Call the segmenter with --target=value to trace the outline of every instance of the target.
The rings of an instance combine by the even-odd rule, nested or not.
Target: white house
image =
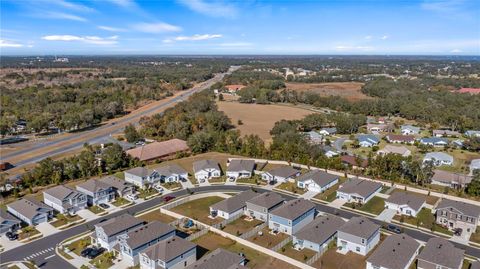
[[[419,252],[421,246],[419,242],[418,242],[407,234],[394,234],[387,237],[375,251],[367,259],[367,269],[406,269],[410,268]]]
[[[188,172],[177,164],[172,164],[168,165],[162,166],[156,169],[160,177],[160,182],[163,183],[168,183],[177,182],[182,179],[188,179]]]
[[[227,168],[226,174],[228,178],[238,179],[239,178],[249,178],[253,176],[255,165],[255,161],[253,160],[233,159],[235,160],[231,160]]]
[[[158,269],[162,268],[167,269],[180,269],[188,267],[196,262],[197,250],[196,252],[197,245],[177,236],[173,236],[173,237],[160,241],[140,252],[139,260],[141,269]]]
[[[382,185],[383,184],[367,180],[352,178],[341,184],[339,188],[336,193],[336,198],[349,202],[355,202],[363,204],[368,202],[372,198],[376,195],[375,194],[381,191]]]
[[[330,128],[322,128],[318,133],[322,135],[327,136],[333,135],[337,133],[337,129],[334,127]]]
[[[404,135],[412,135],[419,134],[420,132],[420,127],[418,127],[410,125],[402,125],[401,128],[401,133]]]
[[[200,181],[203,180],[208,180],[212,178],[217,178],[221,176],[221,170],[220,166],[218,162],[214,160],[200,160],[193,163],[194,174],[196,179]]]
[[[145,188],[147,184],[154,184],[160,181],[160,177],[159,173],[155,170],[148,169],[144,167],[135,167],[124,172],[125,181],[135,185],[136,186],[140,188]]]
[[[293,236],[293,244],[295,248],[301,249],[306,248],[312,250],[316,252],[322,252],[327,249],[330,242],[336,238],[338,228],[345,224],[345,221],[341,218],[334,215],[325,215],[323,216],[319,216],[296,233]]]
[[[449,143],[448,139],[439,137],[429,137],[427,138],[421,138],[419,141],[420,144],[428,145],[436,147],[443,147],[448,145]]]
[[[337,238],[337,247],[339,247],[342,254],[343,253],[352,252],[360,255],[365,256],[377,245],[380,240],[380,225],[376,224],[364,217],[352,217],[348,222],[343,225],[338,229]]]
[[[114,247],[118,242],[118,236],[125,234],[142,226],[145,224],[142,220],[136,218],[128,214],[124,214],[110,219],[106,221],[95,224],[95,232],[91,235],[93,245],[107,249],[107,251],[112,251]]]
[[[372,147],[377,145],[380,143],[380,139],[376,136],[371,134],[361,134],[356,137],[359,142],[359,145],[362,147]]]
[[[471,162],[469,166],[470,174],[471,172],[472,176],[475,170],[480,170],[480,159],[475,159],[471,160]]]
[[[218,216],[225,219],[229,219],[235,217],[235,216],[244,214],[247,205],[246,204],[247,201],[259,195],[259,193],[254,192],[251,190],[240,192],[240,193],[232,197],[228,198],[210,206],[210,216],[214,217]]]
[[[423,163],[429,162],[433,162],[431,163],[435,166],[449,165],[447,166],[453,165],[454,159],[451,155],[441,152],[430,152],[426,154],[423,160]]]
[[[289,166],[283,166],[281,167],[275,168],[267,172],[262,173],[262,179],[269,182],[280,182],[285,183],[283,182],[293,181],[296,176],[300,175],[300,171],[297,170]]]
[[[397,214],[411,216],[415,217],[426,204],[426,200],[424,196],[418,194],[407,192],[395,192],[390,195],[388,199],[385,200],[385,208],[396,210]]]
[[[339,176],[327,173],[323,171],[319,170],[313,170],[299,177],[297,181],[297,187],[306,189],[310,191],[319,192],[323,192],[333,186],[339,182]]]
[[[43,191],[44,203],[49,206],[56,210],[62,214],[68,213],[71,214],[75,214],[79,210],[83,209],[87,207],[87,198],[85,194],[79,192],[64,186],[65,185],[59,185],[52,188]]]
[[[35,225],[46,222],[53,217],[53,208],[50,207],[38,201],[33,199],[21,198],[7,205],[7,211],[14,216],[26,223],[30,225]]]

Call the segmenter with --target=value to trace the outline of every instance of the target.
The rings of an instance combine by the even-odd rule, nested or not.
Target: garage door
[[[319,192],[321,191],[319,186],[318,186],[314,184],[309,184],[308,186],[308,190],[310,191]]]

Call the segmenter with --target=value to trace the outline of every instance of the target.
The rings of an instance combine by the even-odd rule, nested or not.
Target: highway
[[[94,225],[104,218],[111,218],[126,213],[134,214],[152,207],[160,205],[163,201],[163,197],[161,196],[116,212],[109,215],[54,234],[40,239],[0,254],[0,261],[3,263],[7,262],[24,260],[25,258],[49,248],[54,248],[59,243],[69,238],[93,229]],[[52,257],[53,252],[37,256],[32,259],[36,264],[42,268],[48,268],[56,269],[60,268],[65,269],[74,267],[56,255]],[[315,203],[317,211],[337,215],[343,218],[349,219],[355,216],[361,216],[360,214],[346,210],[334,208],[324,204],[319,203]],[[247,190],[251,188],[250,186],[240,186],[214,185],[216,186],[197,187],[190,190],[196,192],[240,191]],[[415,229],[403,227],[405,233],[418,240],[425,242],[435,235]],[[480,249],[474,247],[463,245],[455,242],[451,242],[457,247],[465,250],[466,254],[480,258]],[[183,189],[169,194],[177,197],[187,195],[187,191]],[[287,201],[295,197],[279,192]],[[383,225],[388,224],[381,221],[370,218],[373,222]],[[255,188],[259,192],[265,192],[265,189]]]

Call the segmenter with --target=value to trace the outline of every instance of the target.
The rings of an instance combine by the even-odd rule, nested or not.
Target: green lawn
[[[307,191],[305,189],[299,188],[298,187],[296,182],[286,182],[281,184],[278,186],[274,188],[277,189],[284,190],[286,191],[295,193],[299,194],[303,194]]]
[[[56,217],[58,219],[50,223],[51,225],[55,227],[59,227],[67,224],[70,223],[81,220],[81,217],[77,215],[73,216],[70,216],[62,214],[57,214]]]
[[[211,183],[224,183],[226,180],[226,176],[219,176],[221,177],[213,178],[208,179],[208,182]]]
[[[17,240],[23,240],[36,235],[40,234],[40,230],[39,232],[35,227],[30,226],[26,226],[28,227],[22,228],[20,233],[18,233],[19,239]]]
[[[138,197],[143,199],[147,199],[145,198],[153,195],[154,195],[158,193],[155,189],[151,188],[147,189],[140,189],[139,192]]]
[[[81,251],[91,244],[91,240],[90,237],[84,237],[86,238],[82,238],[73,242],[68,245],[67,246],[68,249],[76,254],[80,256]]]
[[[324,201],[331,202],[335,200],[336,198],[336,192],[341,184],[347,180],[343,177],[340,177],[339,179],[339,183],[336,184],[322,193],[317,194],[314,198]]]
[[[474,234],[473,232],[470,238],[470,241],[477,243],[479,243],[480,245],[480,228],[477,228]]]
[[[302,262],[305,262],[316,254],[316,252],[306,248],[299,250],[294,249],[293,246],[292,242],[290,242],[277,252]]]
[[[177,182],[172,182],[168,183],[164,183],[160,185],[165,188],[170,190],[175,189],[181,188],[182,187],[181,183]]]
[[[159,209],[142,215],[136,217],[147,222],[155,221],[159,221],[165,223],[169,223],[175,220],[176,219],[168,215],[160,213]]]
[[[101,269],[106,269],[112,266],[113,264],[113,260],[114,256],[113,253],[109,252],[106,252],[90,261],[90,264],[94,265],[96,268]]]
[[[261,179],[262,178],[258,175],[255,175],[250,178],[240,178],[235,181],[238,183],[243,183],[257,185],[266,185],[267,183]]]
[[[97,215],[102,213],[106,211],[100,207],[96,205],[94,205],[88,208],[92,213],[97,214]]]
[[[452,235],[453,233],[446,228],[443,227],[435,223],[435,217],[432,213],[430,209],[424,208],[417,214],[417,217],[402,216],[396,215],[394,217],[395,220],[413,225],[418,227],[422,227],[430,230],[446,234],[447,235]]]
[[[120,171],[118,172],[117,172],[113,175],[116,177],[124,180],[125,179],[124,172]]]
[[[122,197],[120,197],[118,198],[113,202],[112,203],[114,206],[119,207],[132,203],[126,199]]]
[[[385,203],[384,199],[377,196],[372,197],[367,203],[358,208],[359,210],[377,215],[381,213],[385,208]]]
[[[209,207],[214,204],[220,201],[224,200],[224,198],[216,196],[207,197],[190,201],[186,203],[180,205],[170,210],[180,214],[210,225],[218,223],[224,219],[218,217],[214,219],[209,218],[210,211]]]

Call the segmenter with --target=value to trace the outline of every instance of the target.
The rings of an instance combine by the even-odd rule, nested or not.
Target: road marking
[[[55,254],[52,255],[47,257],[45,257],[45,260],[49,259],[55,256]]]

